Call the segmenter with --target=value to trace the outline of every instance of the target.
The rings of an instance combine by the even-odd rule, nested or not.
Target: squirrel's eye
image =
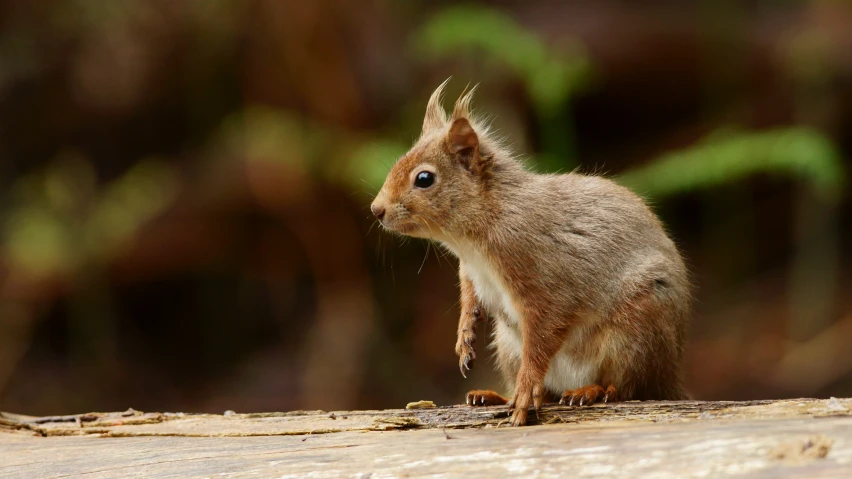
[[[417,174],[414,182],[414,186],[420,188],[428,188],[434,183],[435,179],[435,175],[428,171],[422,171]]]

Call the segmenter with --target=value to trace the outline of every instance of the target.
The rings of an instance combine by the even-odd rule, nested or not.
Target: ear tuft
[[[452,77],[450,77],[437,87],[430,97],[427,106],[424,120],[422,128],[422,135],[437,129],[443,128],[446,124],[447,120],[445,112],[442,105],[442,100],[443,90]]]
[[[457,101],[454,107],[451,119],[454,121],[461,118],[468,119],[470,118],[470,104],[478,85],[476,85],[468,91],[467,86]]]

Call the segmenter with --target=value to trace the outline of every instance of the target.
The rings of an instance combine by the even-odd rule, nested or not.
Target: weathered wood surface
[[[292,477],[494,477],[517,476],[558,477],[711,477],[745,475],[755,477],[852,477],[852,399],[751,401],[747,402],[633,402],[578,408],[547,406],[534,419],[538,425],[521,428],[507,427],[505,407],[473,408],[465,406],[412,410],[206,415],[129,412],[38,418],[0,413],[0,478],[225,477],[285,478]]]

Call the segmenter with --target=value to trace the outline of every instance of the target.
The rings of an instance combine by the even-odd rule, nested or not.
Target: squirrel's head
[[[469,106],[475,88],[462,95],[456,103],[449,119],[441,105],[442,92],[449,79],[437,88],[430,98],[427,107],[421,135],[412,148],[395,163],[388,175],[382,188],[371,205],[371,210],[386,229],[411,236],[439,239],[454,235],[466,224],[470,223],[482,203],[498,144],[488,136],[488,129],[470,115]]]

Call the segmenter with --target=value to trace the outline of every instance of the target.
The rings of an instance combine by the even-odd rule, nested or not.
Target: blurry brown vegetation
[[[696,283],[697,301],[687,359],[688,384],[695,397],[711,399],[852,395],[852,217],[844,178],[852,137],[852,4],[828,0],[758,2],[660,1],[641,7],[618,1],[501,1],[452,8],[450,2],[396,2],[237,0],[0,0],[0,409],[33,414],[126,409],[207,411],[398,407],[410,400],[458,403],[465,388],[498,385],[486,361],[464,382],[453,354],[457,301],[455,261],[416,241],[403,241],[373,228],[367,207],[389,166],[417,134],[426,99],[435,86],[452,74],[451,94],[469,82],[481,84],[476,102],[534,169],[604,171],[649,197],[684,251]]]

